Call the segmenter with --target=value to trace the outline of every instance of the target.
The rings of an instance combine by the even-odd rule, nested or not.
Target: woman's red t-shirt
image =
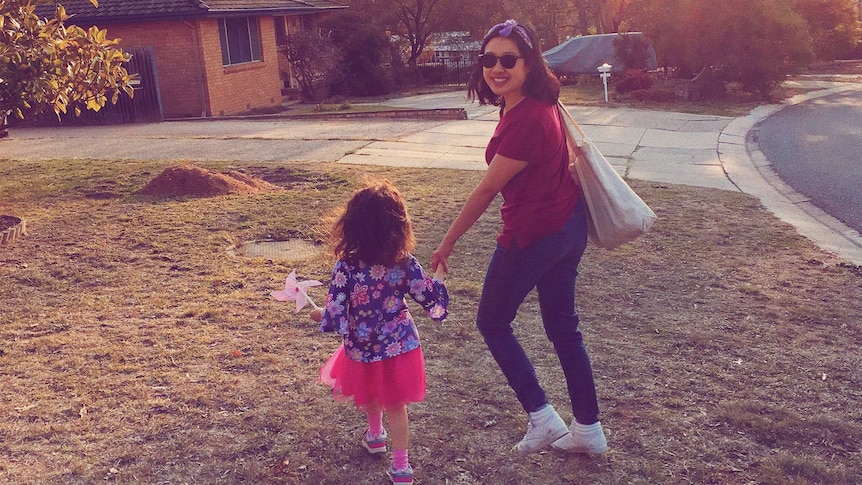
[[[580,189],[574,182],[569,172],[569,158],[557,105],[527,97],[503,115],[486,149],[486,161],[489,165],[496,154],[527,163],[526,167],[512,178],[501,190],[504,201],[501,210],[503,229],[496,241],[502,246],[508,248],[513,244],[521,248],[543,237],[559,231],[570,217],[580,197]]]

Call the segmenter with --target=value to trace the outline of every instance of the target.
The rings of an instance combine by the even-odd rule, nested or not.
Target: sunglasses
[[[491,69],[496,66],[498,59],[503,68],[508,69],[514,68],[518,59],[523,58],[518,56],[509,54],[497,57],[499,56],[485,53],[478,56],[479,63],[485,68]]]

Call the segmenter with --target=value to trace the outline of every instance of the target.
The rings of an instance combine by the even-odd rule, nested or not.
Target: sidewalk
[[[468,102],[463,91],[416,96],[386,101],[387,106],[423,109],[464,108],[468,120],[377,119],[359,120],[237,120],[187,121],[114,126],[13,129],[10,138],[0,140],[0,158],[27,160],[65,158],[133,160],[215,160],[287,163],[294,161],[363,164],[406,167],[485,170],[484,149],[498,121],[497,108]],[[784,104],[763,106],[740,118],[597,106],[573,106],[568,109],[620,174],[633,179],[742,192],[759,198],[767,209],[821,247],[854,264],[862,265],[862,236],[814,206],[778,178],[757,146],[748,142],[747,134],[758,122],[786,106],[849,89],[862,89],[862,84],[817,82],[806,83],[823,89],[795,97]]]
[[[843,91],[862,88],[858,83],[805,82],[803,87],[816,87],[821,89],[792,98],[783,104],[762,106],[747,116],[738,118],[622,108],[574,106],[568,108],[587,134],[621,175],[634,179],[738,191],[758,197],[767,209],[821,247],[856,265],[862,265],[862,236],[818,208],[782,181],[771,169],[768,161],[756,145],[747,140],[748,133],[757,123],[786,106]],[[468,103],[460,92],[412,97],[389,101],[387,105],[422,108],[465,107],[469,120],[451,122],[408,136],[394,142],[372,142],[339,161],[349,163],[477,170],[485,170],[484,147],[498,120],[497,108]]]

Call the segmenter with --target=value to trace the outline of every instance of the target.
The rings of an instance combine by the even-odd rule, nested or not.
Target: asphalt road
[[[862,233],[862,91],[848,91],[811,100],[788,107],[765,119],[757,128],[757,141],[760,149],[782,180],[825,212],[842,221],[849,227]]]

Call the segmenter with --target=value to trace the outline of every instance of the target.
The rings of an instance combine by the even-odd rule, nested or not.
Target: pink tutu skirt
[[[364,411],[394,410],[411,403],[424,401],[426,393],[426,384],[424,358],[421,347],[394,357],[371,363],[358,362],[348,358],[342,345],[329,358],[320,371],[319,381],[333,388],[333,398],[337,401],[353,401],[356,407]]]

